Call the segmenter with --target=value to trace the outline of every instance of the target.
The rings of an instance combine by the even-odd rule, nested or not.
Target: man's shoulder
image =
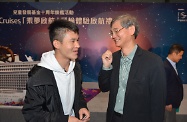
[[[162,65],[163,67],[163,61],[161,57],[159,55],[147,50],[141,49],[141,48],[136,51],[138,51],[140,52],[137,52],[136,57],[138,57],[137,60],[144,62],[146,62],[147,65],[153,66]]]
[[[167,70],[171,69],[169,70],[173,69],[173,67],[171,63],[166,59],[165,61],[164,59],[164,65],[165,69],[169,69]]]
[[[142,54],[143,52],[144,56],[152,59],[161,59],[161,57],[157,54],[153,52],[146,50],[142,49]]]
[[[51,80],[54,76],[52,71],[46,68],[36,65],[30,70],[30,72],[28,74],[29,78],[28,83],[34,85],[51,84],[52,84]]]
[[[52,71],[43,67],[36,65],[29,71],[28,76],[31,77],[35,75],[40,75],[41,76],[46,75],[47,72],[47,74],[52,72]]]

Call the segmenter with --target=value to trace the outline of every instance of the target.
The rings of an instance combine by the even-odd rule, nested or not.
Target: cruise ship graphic
[[[10,106],[20,106],[23,104],[23,100],[25,95],[26,87],[26,83],[28,79],[28,73],[32,67],[38,63],[40,61],[33,61],[31,57],[26,57],[28,61],[24,62],[20,61],[19,59],[19,55],[15,54],[12,56],[13,52],[12,54],[10,50],[9,49],[10,53],[6,54],[7,55],[2,54],[2,50],[0,50],[1,52],[0,57],[1,61],[0,59],[0,106],[5,106],[3,105]],[[4,49],[8,49],[4,47],[3,47]],[[0,47],[2,48],[2,46]],[[12,58],[13,56],[13,60]]]

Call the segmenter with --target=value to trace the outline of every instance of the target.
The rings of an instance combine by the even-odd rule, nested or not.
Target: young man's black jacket
[[[50,70],[36,65],[32,69],[29,73],[29,79],[26,86],[26,94],[22,111],[24,117],[27,122],[68,122],[68,115],[64,115],[63,108],[61,102],[60,97],[57,86],[54,76],[53,71]],[[76,63],[74,70],[75,78],[75,95],[73,107],[75,114],[75,115],[78,119],[79,117],[78,111],[82,108],[87,108],[86,102],[84,99],[82,92],[82,76],[80,66]]]

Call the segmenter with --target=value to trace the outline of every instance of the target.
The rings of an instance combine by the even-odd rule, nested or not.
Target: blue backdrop
[[[137,43],[143,48],[151,51],[159,55],[164,59],[166,58],[168,50],[171,44],[176,43],[182,44],[186,51],[187,45],[186,38],[187,40],[187,4],[177,3],[173,4],[165,3],[120,3],[116,2],[102,3],[103,2],[96,3],[62,2],[47,2],[43,3],[31,2],[28,3],[24,2],[0,2],[0,45],[8,47],[16,54],[19,55],[20,61],[27,61],[24,55],[31,56],[36,61],[40,60],[41,54],[44,52],[52,49],[49,39],[47,27],[54,19],[66,19],[76,23],[80,29],[80,42],[81,48],[79,52],[79,58],[83,73],[83,81],[88,82],[97,82],[98,71],[99,71],[101,64],[101,55],[107,48],[114,52],[117,49],[108,34],[109,30],[109,25],[113,17],[125,13],[131,14],[137,17],[140,25],[140,33],[137,39]],[[185,52],[182,60],[178,63],[179,75],[182,77],[183,83],[187,84],[187,54]]]

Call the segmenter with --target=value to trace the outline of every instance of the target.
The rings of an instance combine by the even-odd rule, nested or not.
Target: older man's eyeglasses
[[[112,39],[114,33],[117,34],[123,29],[125,28],[123,27],[119,29],[117,29],[115,30],[110,32],[109,34]]]

